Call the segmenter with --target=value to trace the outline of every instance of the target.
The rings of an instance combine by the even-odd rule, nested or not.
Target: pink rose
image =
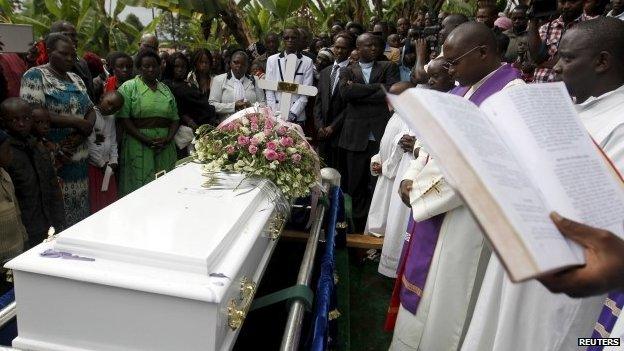
[[[265,129],[273,129],[274,125],[274,123],[270,118],[266,118],[268,119],[265,119]]]
[[[250,140],[250,138],[246,136],[240,135],[237,140],[238,144],[242,146],[245,146],[249,144]]]
[[[250,144],[254,146],[257,146],[260,142],[257,138],[253,137],[250,140]]]
[[[293,154],[291,157],[292,161],[295,163],[299,163],[301,160],[301,155],[299,154]]]
[[[255,124],[257,125],[259,120],[257,115],[251,115],[249,119],[251,123],[251,124]]]
[[[263,153],[266,159],[270,161],[277,159],[278,155],[274,150],[270,149],[265,149]]]
[[[266,146],[268,150],[269,149],[272,150],[276,150],[277,148],[277,142],[275,141],[269,141]]]
[[[250,129],[255,132],[257,132],[259,129],[259,127],[257,123],[252,122],[250,126]]]
[[[252,144],[248,148],[249,153],[253,155],[255,155],[258,151],[258,147]]]
[[[282,136],[286,135],[288,131],[288,127],[284,126],[283,126],[278,129],[278,135]]]
[[[288,147],[293,146],[294,142],[293,142],[292,138],[288,137],[282,137],[280,140],[280,144],[284,147]]]
[[[277,158],[279,162],[281,162],[285,161],[287,156],[286,155],[284,152],[278,152],[277,154]]]
[[[229,123],[224,125],[220,128],[223,130],[228,131],[232,131],[233,129],[233,124],[231,123]]]
[[[229,155],[233,154],[235,151],[235,150],[234,146],[230,145],[229,144],[226,148],[226,153]]]

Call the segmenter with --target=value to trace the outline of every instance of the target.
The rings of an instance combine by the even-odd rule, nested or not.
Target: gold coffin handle
[[[256,283],[245,277],[241,279],[240,296],[241,297],[230,300],[228,306],[228,325],[232,330],[236,330],[241,327],[245,319],[253,300],[256,288]],[[240,306],[238,303],[240,300]]]
[[[270,226],[268,230],[269,231],[268,236],[271,240],[277,240],[279,237],[284,227],[286,220],[285,216],[281,214],[277,214],[274,219],[271,223]]]

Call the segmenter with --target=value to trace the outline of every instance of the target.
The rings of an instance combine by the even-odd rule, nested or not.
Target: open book
[[[580,246],[562,236],[549,218],[549,213],[555,211],[573,220],[609,230],[624,238],[624,186],[612,166],[594,143],[580,120],[563,83],[520,85],[506,89],[490,97],[478,107],[462,97],[423,89],[410,89],[399,96],[388,95],[390,102],[440,165],[446,180],[460,195],[479,223],[513,281],[521,281],[549,272],[584,263],[583,253]]]

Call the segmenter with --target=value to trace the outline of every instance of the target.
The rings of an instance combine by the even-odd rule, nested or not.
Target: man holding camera
[[[545,24],[538,28],[538,22],[540,17],[545,17],[551,14],[547,12],[543,13],[538,12],[534,5],[533,12],[528,26],[529,46],[529,51],[531,56],[538,65],[534,75],[534,82],[553,82],[555,77],[553,68],[558,60],[558,49],[561,38],[565,32],[577,23],[587,20],[588,16],[584,12],[584,6],[585,0],[558,0],[557,6],[560,16],[554,20]]]

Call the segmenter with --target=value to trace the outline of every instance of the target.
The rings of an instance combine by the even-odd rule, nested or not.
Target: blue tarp
[[[329,321],[329,313],[336,309],[337,302],[334,281],[335,262],[334,255],[336,239],[336,222],[344,220],[344,208],[343,195],[340,187],[332,187],[331,192],[329,217],[326,223],[326,244],[324,254],[320,262],[320,272],[315,295],[315,307],[312,327],[313,331],[312,341],[310,349],[314,351],[321,351],[326,350],[331,343],[336,334],[336,321]]]

